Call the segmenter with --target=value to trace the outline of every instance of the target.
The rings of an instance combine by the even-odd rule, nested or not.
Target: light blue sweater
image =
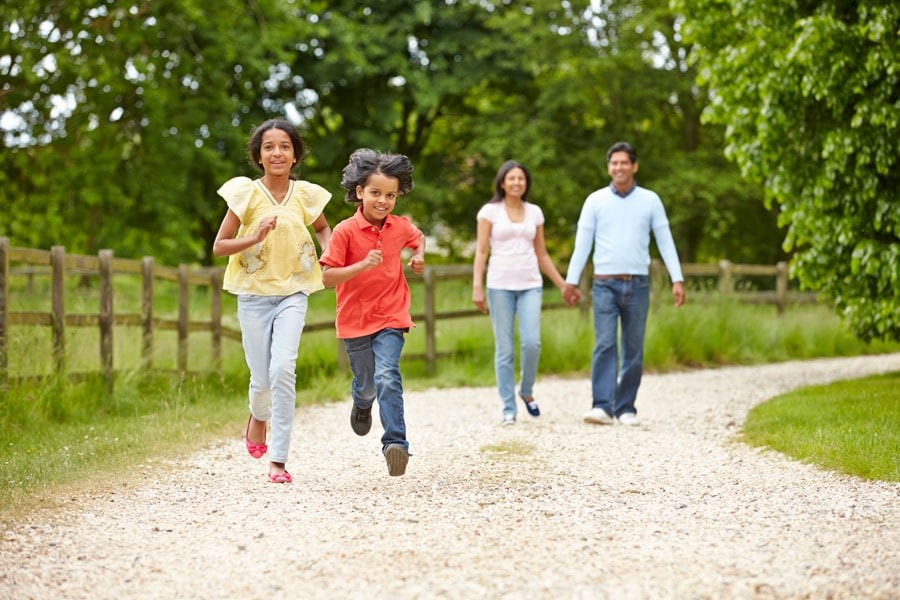
[[[672,282],[683,281],[679,259],[663,204],[658,195],[650,190],[636,186],[624,197],[618,195],[611,184],[592,193],[586,198],[578,222],[574,249],[566,275],[566,282],[577,286],[593,246],[594,274],[619,274],[648,275],[650,262],[649,245],[651,230]]]

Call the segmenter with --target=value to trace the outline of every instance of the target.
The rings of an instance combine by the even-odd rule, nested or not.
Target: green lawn
[[[900,475],[900,372],[868,378],[800,389],[783,395],[755,407],[749,414],[741,438],[750,445],[771,448],[799,460],[844,473],[864,478],[898,482]]]

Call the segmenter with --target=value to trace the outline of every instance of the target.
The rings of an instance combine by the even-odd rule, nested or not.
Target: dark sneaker
[[[527,411],[532,417],[536,417],[540,416],[540,411],[539,407],[537,403],[532,396],[530,400],[525,397],[520,395],[520,397],[525,404]]]
[[[372,423],[371,408],[366,409],[360,408],[354,405],[351,410],[350,420],[353,431],[360,436],[364,436],[370,431]]]
[[[390,476],[399,476],[404,475],[409,458],[408,452],[399,444],[389,444],[385,449],[384,453]]]

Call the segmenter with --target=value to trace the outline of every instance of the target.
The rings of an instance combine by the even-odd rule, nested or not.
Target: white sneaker
[[[588,423],[601,425],[612,424],[614,421],[613,417],[603,409],[598,407],[595,407],[583,417],[584,422]]]
[[[502,425],[505,426],[512,426],[516,424],[516,421],[514,416],[510,415],[504,415],[503,419],[502,420]]]
[[[624,413],[618,417],[618,421],[623,425],[633,427],[639,425],[639,421],[637,415],[634,413]]]

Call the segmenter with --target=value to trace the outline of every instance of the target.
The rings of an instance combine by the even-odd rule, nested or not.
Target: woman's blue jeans
[[[613,416],[629,413],[636,413],[635,400],[642,376],[645,329],[649,308],[649,278],[645,276],[635,276],[630,280],[594,280],[592,289],[594,315],[595,343],[592,358],[592,406],[601,408]],[[621,336],[618,330],[621,323]]]
[[[400,356],[404,346],[406,329],[387,328],[370,335],[354,338],[343,339],[353,377],[351,392],[354,405],[360,408],[371,408],[377,397],[379,408],[379,414],[384,430],[381,440],[383,450],[390,444],[399,444],[408,452],[408,444],[405,425],[402,380],[399,365]]]
[[[517,413],[517,406],[515,394],[515,371],[514,324],[517,316],[520,351],[520,373],[519,394],[526,397],[532,396],[541,349],[541,327],[542,289],[537,287],[524,290],[487,289],[489,308],[495,343],[494,365],[498,390],[502,403],[503,416],[515,417]]]
[[[251,415],[258,421],[270,421],[271,435],[268,452],[270,462],[286,463],[288,456],[296,398],[296,365],[301,335],[305,324],[308,296],[302,292],[287,296],[270,296],[238,295],[238,318],[240,323],[245,357],[250,373],[249,396],[249,407]]]

